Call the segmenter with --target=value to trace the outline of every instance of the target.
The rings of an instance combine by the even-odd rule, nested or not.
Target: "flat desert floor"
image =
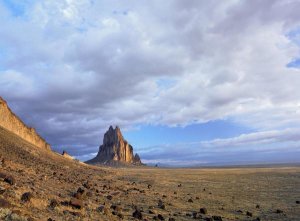
[[[116,171],[119,179],[137,183],[143,186],[150,184],[152,185],[151,191],[146,191],[150,194],[138,194],[136,203],[138,202],[140,207],[148,209],[149,205],[156,205],[159,198],[167,205],[165,210],[154,208],[155,214],[159,213],[166,217],[177,217],[177,220],[191,220],[194,212],[199,212],[199,208],[206,208],[208,216],[205,217],[220,216],[225,220],[300,220],[300,205],[295,203],[300,199],[300,167],[279,167],[277,168],[241,168],[219,169],[124,169]]]

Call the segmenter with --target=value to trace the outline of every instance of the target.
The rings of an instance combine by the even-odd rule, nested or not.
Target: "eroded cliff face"
[[[103,143],[100,147],[97,156],[93,159],[89,161],[86,162],[89,163],[94,163],[109,164],[113,162],[121,162],[131,164],[141,164],[141,162],[140,158],[136,153],[135,157],[133,153],[133,148],[123,137],[119,127],[117,126],[114,130],[112,126],[111,125],[109,129],[104,135],[103,142]]]
[[[38,135],[34,128],[28,127],[22,122],[22,120],[17,117],[10,109],[7,104],[5,100],[0,97],[0,126],[1,126],[7,130],[12,132],[28,142],[38,147],[46,149],[51,149],[49,144],[42,138]]]

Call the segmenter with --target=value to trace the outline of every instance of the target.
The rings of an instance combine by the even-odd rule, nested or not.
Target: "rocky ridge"
[[[111,126],[110,126],[108,131],[104,134],[103,143],[100,147],[98,153],[96,157],[86,162],[86,163],[93,164],[98,164],[113,165],[124,164],[141,165],[142,163],[140,158],[138,154],[133,155],[133,147],[124,139],[120,129],[117,125],[115,129]]]
[[[51,148],[49,144],[37,133],[35,129],[27,126],[19,117],[14,114],[8,106],[6,101],[2,98],[0,96],[0,126],[13,133],[30,143],[36,146],[41,148],[50,150]]]

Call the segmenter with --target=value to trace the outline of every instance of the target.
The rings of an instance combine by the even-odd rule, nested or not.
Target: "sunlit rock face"
[[[35,129],[27,126],[19,117],[14,114],[8,106],[6,102],[3,98],[0,97],[0,126],[6,129],[7,130],[12,132],[28,142],[36,146],[41,148],[50,150],[51,148],[49,144],[37,133]]]
[[[115,129],[111,126],[110,126],[108,131],[104,134],[103,143],[100,147],[97,155],[94,159],[87,161],[87,163],[98,164],[96,163],[105,164],[110,164],[116,162],[139,165],[141,162],[140,158],[136,153],[135,157],[133,153],[133,148],[123,137],[120,129],[117,125]]]

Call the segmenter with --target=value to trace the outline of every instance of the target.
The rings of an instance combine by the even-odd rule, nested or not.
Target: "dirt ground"
[[[0,220],[96,220],[228,220],[300,220],[300,167],[248,168],[190,169],[168,169],[143,167],[125,168],[112,168],[89,166],[70,159],[66,159],[55,153],[35,147],[0,127]]]

